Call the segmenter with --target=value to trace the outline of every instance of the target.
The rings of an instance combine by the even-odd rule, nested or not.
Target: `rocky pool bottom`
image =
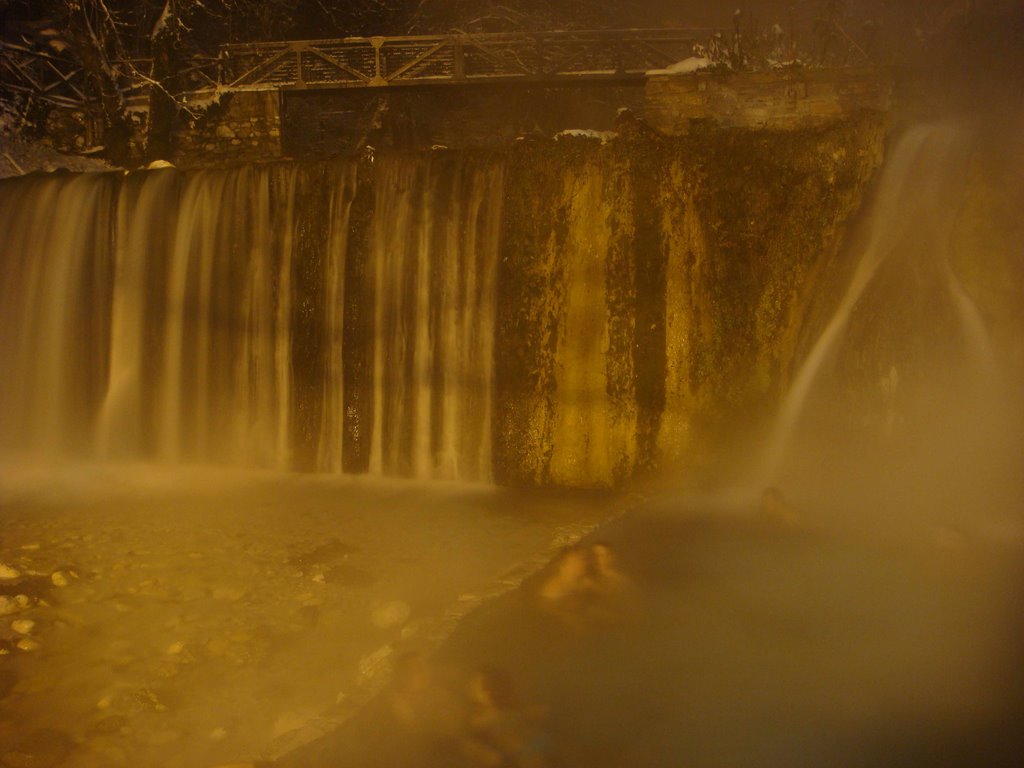
[[[557,565],[468,615],[428,663],[399,679],[343,727],[279,760],[280,768],[429,768],[490,765],[548,768],[564,766],[595,768],[681,766],[779,767],[862,766],[1015,766],[1024,752],[1024,627],[1020,610],[1024,581],[1024,544],[1019,529],[955,529],[941,525],[868,533],[816,523],[825,510],[806,508],[800,518],[752,515],[742,503],[678,499],[640,505],[582,541],[585,548],[605,543],[624,579],[614,600],[576,602],[554,611],[538,597]],[[481,670],[500,694],[482,701],[476,692]],[[482,746],[501,756],[488,762],[479,755]]]
[[[1024,538],[1019,527],[960,527],[920,524],[885,531],[835,523],[837,510],[807,504],[795,515],[759,516],[754,495],[661,496],[655,501],[617,495],[533,493],[464,486],[143,467],[20,467],[5,467],[0,486],[0,611],[0,767],[41,767],[274,765],[283,768],[454,768],[484,765],[558,766],[992,766],[1013,764],[1022,751],[1024,712]],[[544,602],[538,595],[558,569],[558,553],[577,540],[586,553],[603,540],[621,577],[612,595]],[[505,704],[482,713],[470,682],[484,669],[506,685]],[[492,746],[510,733],[513,746],[482,754],[466,744]]]
[[[32,466],[21,463],[0,471],[0,644],[0,766],[6,768],[193,767],[276,758],[339,727],[389,679],[394,657],[410,650],[429,652],[448,636],[460,618],[491,597],[514,588],[562,548],[621,511],[625,501],[607,494],[530,494],[479,487],[202,470],[158,470],[145,466]]]

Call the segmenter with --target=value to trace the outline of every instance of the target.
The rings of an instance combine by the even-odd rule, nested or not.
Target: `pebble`
[[[392,600],[374,608],[371,614],[371,621],[373,625],[381,629],[387,629],[405,624],[408,620],[411,613],[410,605],[400,600]]]
[[[16,645],[18,649],[28,652],[37,650],[41,647],[36,641],[28,637],[24,637],[18,641]]]
[[[55,571],[51,576],[51,581],[55,587],[66,587],[69,583],[68,577],[60,571]]]
[[[0,596],[0,616],[4,616],[19,612],[22,609],[17,600],[6,596]]]
[[[171,644],[167,649],[166,653],[170,655],[177,655],[181,653],[184,649],[185,645],[183,641],[178,641]]]
[[[0,579],[15,579],[20,577],[21,573],[14,568],[4,563],[0,563]]]
[[[17,633],[23,635],[27,635],[31,633],[35,626],[35,622],[30,619],[18,619],[11,622],[11,628]]]

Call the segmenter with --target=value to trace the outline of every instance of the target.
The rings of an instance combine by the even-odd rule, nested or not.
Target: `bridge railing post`
[[[547,74],[547,69],[545,57],[547,50],[543,34],[539,34],[535,39],[535,54],[537,62],[534,74],[541,76]]]
[[[462,35],[453,35],[453,78],[457,81],[465,80],[466,76],[465,71],[465,60],[464,41]]]
[[[380,36],[376,36],[369,39],[374,50],[374,67],[375,69],[373,78],[369,81],[368,85],[373,86],[386,86],[388,83],[383,72],[382,49],[386,38]]]
[[[296,58],[296,80],[295,85],[300,88],[305,86],[303,70],[303,51],[305,46],[301,44],[293,44]]]

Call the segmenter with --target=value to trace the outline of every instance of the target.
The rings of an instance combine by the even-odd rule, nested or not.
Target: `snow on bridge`
[[[194,57],[178,75],[185,91],[200,94],[204,92],[358,88],[452,84],[523,82],[615,82],[642,81],[648,70],[665,67],[691,55],[694,43],[706,41],[720,30],[707,28],[459,34],[430,36],[367,37],[222,45],[217,56]],[[6,43],[0,45],[0,89],[31,94],[60,106],[84,105],[93,98],[82,65],[66,55],[53,55]],[[140,59],[115,64],[112,72],[122,92],[144,92],[149,88],[153,62]]]

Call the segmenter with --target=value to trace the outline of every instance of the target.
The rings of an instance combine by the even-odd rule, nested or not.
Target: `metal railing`
[[[225,45],[221,50],[220,79],[223,86],[239,90],[369,87],[511,81],[606,80],[642,77],[646,70],[663,67],[691,55],[693,44],[714,35],[715,29],[568,31],[535,33],[457,34],[438,36],[379,37]]]
[[[180,91],[309,89],[314,88],[357,88],[523,81],[549,82],[594,80],[617,81],[642,78],[646,70],[663,67],[690,55],[695,42],[709,39],[718,29],[666,29],[537,32],[353,38],[222,45],[217,56],[194,56],[176,76]],[[0,87],[10,92],[31,94],[59,106],[82,106],[95,98],[82,65],[69,56],[47,53],[14,44],[0,43]],[[150,87],[151,59],[112,63],[112,74],[123,94],[141,93]]]

